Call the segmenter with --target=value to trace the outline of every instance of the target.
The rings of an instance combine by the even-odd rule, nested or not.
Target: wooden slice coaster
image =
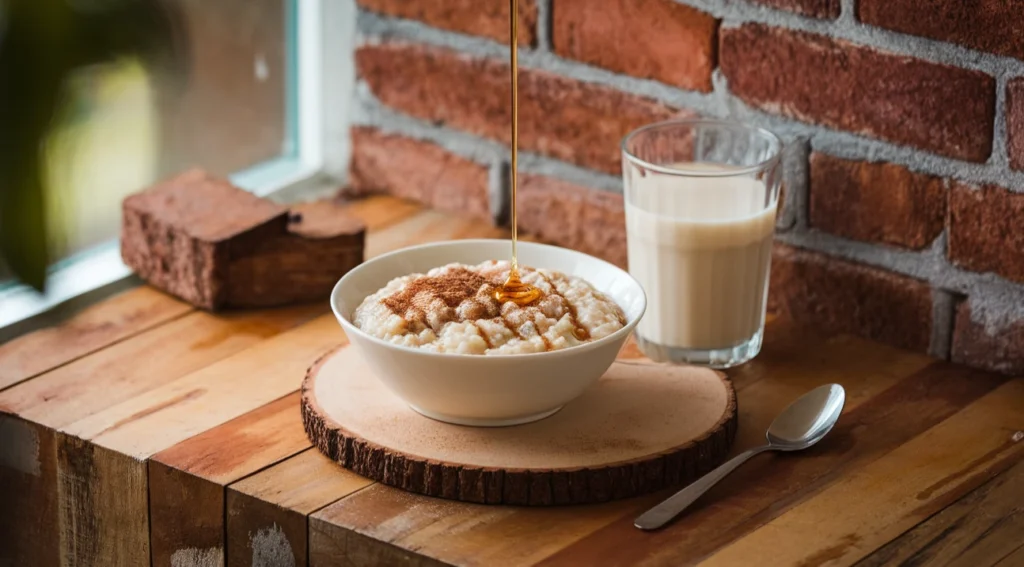
[[[438,422],[417,414],[376,379],[355,348],[343,347],[324,356],[308,370],[303,386],[302,413],[306,434],[321,452],[352,471],[391,486],[426,495],[479,503],[521,505],[546,505],[599,502],[628,497],[688,483],[720,463],[729,451],[737,426],[735,391],[723,374],[709,369],[658,365],[645,361],[617,361],[593,388],[556,414],[538,422],[503,428],[474,428]]]

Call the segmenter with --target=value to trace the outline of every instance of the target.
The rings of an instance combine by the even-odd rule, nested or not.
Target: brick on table
[[[225,307],[265,307],[325,299],[339,276],[362,261],[365,227],[361,221],[347,216],[335,203],[324,201],[297,204],[290,209],[235,187],[226,180],[196,169],[182,173],[125,198],[122,204],[121,254],[126,264],[147,282],[198,307],[213,310]]]
[[[1005,278],[1018,282],[1024,282],[1024,233],[1021,229],[1021,221],[1024,217],[1024,194],[1011,192],[1001,187],[990,185],[977,187],[962,183],[955,183],[950,194],[948,225],[948,256],[953,263],[968,270],[979,272],[993,272]]]
[[[1004,322],[983,320],[984,315],[973,316],[970,301],[963,301],[957,307],[953,331],[951,360],[973,366],[1013,375],[1024,374],[1024,320],[1012,320]],[[995,315],[986,315],[994,319]],[[1012,305],[1005,308],[1012,309]]]
[[[837,19],[841,12],[841,4],[840,0],[754,0],[754,2],[770,7],[793,12],[806,16],[823,19]]]
[[[363,8],[388,15],[421,21],[437,28],[487,37],[507,44],[510,36],[509,23],[510,6],[508,0],[419,0],[415,2],[404,0],[358,0],[358,4]],[[519,4],[518,23],[519,46],[536,46],[538,13],[535,0],[521,0]]]
[[[780,314],[801,323],[835,333],[849,333],[916,351],[926,351],[929,347],[933,323],[932,290],[926,282],[872,267],[830,257],[823,254],[776,244],[772,263],[769,302]]]
[[[433,123],[442,124],[505,143],[510,142],[509,65],[505,60],[471,58],[449,50],[397,42],[361,46],[356,53],[357,70],[380,101],[396,110]],[[651,99],[533,69],[522,69],[520,79],[520,148],[614,174],[620,173],[619,143],[625,134],[644,124],[673,117],[692,116],[690,112],[671,108]]]
[[[857,5],[857,18],[864,23],[904,33],[952,43],[974,49],[1017,58],[1024,59],[1024,39],[1021,35],[1020,20],[1024,5],[1021,0],[1010,0],[975,2],[966,2],[962,0],[858,0]]]
[[[1010,164],[1011,168],[1018,170],[1024,170],[1024,77],[1016,77],[1007,83],[1006,98],[1007,141]]]
[[[521,180],[519,211],[519,228],[547,242],[574,249],[597,256],[622,267],[626,265],[625,221],[622,195],[588,188],[545,176],[533,175],[522,175]]]
[[[708,92],[712,89],[711,75],[716,63],[715,58],[718,21],[709,14],[671,0],[560,0],[553,4],[553,25],[552,38],[554,51],[561,56],[645,79],[651,79],[686,89]]]
[[[819,35],[756,24],[745,24],[739,27],[721,29],[720,65],[732,93],[758,108],[802,120],[914,147],[946,156],[974,162],[985,162],[991,154],[995,107],[995,79],[984,73],[885,52]]]
[[[843,237],[919,250],[929,246],[945,228],[946,206],[946,181],[938,177],[912,172],[901,165],[886,163],[873,163],[843,159],[816,152],[811,155],[810,166],[809,219],[812,227]]]
[[[424,204],[435,209],[469,215],[476,218],[489,219],[491,215],[489,199],[489,168],[452,153],[433,143],[410,138],[397,134],[390,134],[371,127],[357,127],[352,129],[352,153],[349,182],[342,194],[348,196],[382,193]]]

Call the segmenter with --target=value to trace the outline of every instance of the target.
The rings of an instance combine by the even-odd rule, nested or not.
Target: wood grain
[[[260,557],[291,557],[296,565],[306,565],[308,560],[307,532],[309,514],[337,500],[371,485],[372,481],[340,468],[312,448],[232,485],[227,492],[227,533],[229,554],[227,565],[232,566],[258,565]],[[292,411],[298,413],[298,402],[294,399]]]
[[[88,477],[89,482],[83,485],[61,481],[71,474],[63,469],[70,463],[90,462],[91,453],[78,457],[78,451],[89,451],[93,447],[67,435],[55,435],[54,430],[66,427],[120,401],[127,400],[255,344],[266,338],[298,324],[324,311],[323,306],[302,306],[255,313],[238,313],[217,317],[205,313],[195,312],[141,333],[0,393],[0,408],[34,423],[38,437],[51,443],[54,448],[53,456],[42,454],[54,463],[52,467],[42,466],[39,478],[18,485],[18,494],[10,498],[16,502],[40,502],[32,512],[33,521],[42,526],[68,525],[73,520],[66,515],[77,512],[75,508],[45,504],[60,498],[76,500],[82,491],[103,490],[116,495],[116,485],[141,483],[145,488],[146,464],[138,459],[117,460],[124,454],[104,452],[101,464],[111,464],[110,473]],[[13,526],[17,538],[30,538],[34,528],[27,523]],[[104,529],[112,524],[96,521],[78,525],[81,530]],[[76,539],[101,539],[102,533],[76,533]],[[75,540],[59,539],[66,556]],[[146,507],[146,498],[131,500],[130,505]],[[72,489],[79,491],[74,497],[63,493]],[[68,457],[58,462],[56,456],[58,452]],[[0,496],[6,493],[6,486],[0,486]],[[109,483],[110,487],[102,488],[101,483]]]
[[[0,393],[0,490],[0,565],[147,564],[150,524],[154,565],[286,564],[337,565],[686,565],[702,560],[710,564],[805,565],[1024,565],[1021,518],[1024,477],[1024,386],[1016,382],[857,339],[810,334],[780,318],[769,325],[764,350],[753,362],[728,372],[737,389],[740,411],[736,451],[759,441],[775,412],[803,391],[825,382],[840,382],[848,391],[847,412],[822,445],[800,455],[758,457],[714,489],[687,514],[661,532],[644,533],[632,528],[631,519],[670,491],[590,506],[516,508],[438,500],[374,484],[335,466],[310,449],[289,456],[297,419],[296,374],[323,349],[343,340],[334,321],[307,317],[259,312],[197,319],[177,302],[148,289],[151,299],[182,310],[132,319],[131,291],[97,306],[78,333],[70,323],[0,346],[0,375],[18,359],[20,381]],[[378,252],[432,238],[501,235],[487,224],[462,221],[384,197],[375,197],[348,206],[380,229],[368,235]],[[160,524],[191,529],[190,546],[159,554]],[[264,331],[234,331],[245,317]],[[152,519],[147,513],[147,497],[156,495]],[[57,354],[63,335],[72,348]]]
[[[720,463],[729,450],[735,435],[736,415],[735,392],[721,373],[706,369],[645,364],[613,364],[598,383],[555,415],[533,423],[498,429],[469,429],[436,422],[413,412],[374,376],[358,351],[344,347],[320,359],[307,373],[303,386],[302,415],[308,437],[320,451],[348,469],[388,485],[426,495],[480,503],[545,506],[573,503],[591,503],[635,496],[691,481]],[[610,424],[603,415],[616,415],[619,421]]]
[[[58,326],[44,329],[19,337],[0,345],[0,391],[4,389],[124,339],[187,313],[191,307],[151,288],[142,287],[124,292],[96,305],[91,306],[79,312]]]
[[[310,520],[311,565],[449,565],[532,565],[586,535],[622,517],[625,511],[637,508],[639,501],[651,506],[661,495],[651,495],[637,499],[615,501],[579,507],[533,507],[525,508],[472,504],[432,498],[378,484],[343,499],[314,514]],[[603,563],[577,563],[577,565],[603,565]]]
[[[1008,467],[1024,457],[1024,444],[1016,433],[1024,429],[1024,380],[1018,379],[1001,386],[951,417],[871,463],[843,478],[811,499],[805,501],[753,532],[737,540],[707,560],[707,565],[732,565],[749,563],[763,557],[763,549],[772,549],[770,564],[783,565],[848,564],[858,560]]]
[[[216,315],[198,311],[136,336],[0,393],[0,409],[54,428],[62,428],[102,410],[135,397],[253,346],[270,337],[301,324],[326,311],[323,305],[311,305],[254,312],[244,312]]]
[[[734,381],[738,390],[740,428],[735,451],[762,441],[765,429],[778,412],[796,397],[815,386],[834,381],[844,385],[848,392],[847,414],[840,423],[857,438],[840,440],[840,429],[819,450],[810,470],[802,471],[807,461],[787,460],[765,457],[750,463],[709,495],[697,514],[655,534],[641,533],[631,525],[634,517],[668,493],[627,501],[592,518],[590,506],[585,513],[518,509],[471,513],[476,507],[467,504],[427,505],[432,499],[394,501],[401,496],[375,487],[340,501],[313,516],[321,522],[311,527],[311,541],[328,541],[328,537],[317,538],[315,529],[339,540],[343,531],[353,530],[369,538],[348,538],[345,553],[375,553],[373,545],[388,550],[384,557],[422,555],[453,564],[488,565],[475,556],[502,558],[507,565],[532,565],[550,556],[550,564],[581,565],[631,565],[649,560],[651,564],[683,564],[701,555],[700,550],[721,546],[733,528],[753,525],[776,512],[775,490],[782,490],[784,510],[786,493],[793,495],[789,506],[873,458],[946,417],[997,386],[1002,380],[980,372],[965,379],[960,367],[939,366],[946,371],[936,374],[932,359],[848,337],[817,337],[780,321],[769,326],[765,351]],[[909,376],[914,378],[869,408],[867,404]],[[516,534],[530,526],[529,540],[511,537],[506,545],[500,533]],[[921,417],[921,424],[907,424],[903,408]],[[909,399],[931,392],[920,406],[905,406]],[[390,525],[403,525],[401,534],[390,531]],[[907,437],[887,438],[892,430]],[[496,546],[495,556],[487,554],[491,545]],[[768,485],[765,491],[757,489],[764,480]],[[503,528],[491,525],[499,517]],[[872,428],[879,422],[876,440]],[[383,516],[373,515],[378,505]],[[845,455],[853,446],[859,451]]]
[[[325,315],[259,343],[257,348],[235,354],[175,380],[168,381],[135,397],[109,407],[67,426],[66,431],[104,447],[143,459],[201,432],[219,425],[292,392],[300,385],[297,377],[324,351],[346,340],[333,315]]]
[[[58,433],[57,456],[59,470],[57,496],[60,533],[60,564],[65,565],[143,565],[149,562],[149,521],[145,513],[147,498],[145,465],[129,456],[92,444],[87,441]]]
[[[60,530],[57,518],[57,460],[55,435],[52,430],[41,425],[12,416],[0,414],[0,504],[0,565],[58,565]]]
[[[970,372],[953,365],[938,363],[925,368],[881,391],[875,386],[846,381],[852,394],[843,416],[829,437],[818,446],[800,455],[762,456],[748,463],[715,488],[686,514],[665,529],[638,537],[629,521],[617,522],[560,551],[544,563],[550,565],[571,565],[600,560],[608,565],[687,564],[711,554],[740,535],[751,532],[774,518],[951,416],[1004,382],[1004,378],[981,372]],[[784,387],[770,379],[739,391],[740,407],[776,406],[779,411],[787,403],[771,393]],[[799,381],[811,376],[798,373],[776,377],[781,382]],[[763,423],[748,428],[762,435],[770,416],[766,415]],[[892,384],[889,379],[867,378],[881,386]],[[857,390],[873,392],[871,396],[856,395]]]
[[[478,220],[461,218],[435,211],[421,211],[399,223],[369,234],[366,245],[366,257],[371,257],[406,246],[437,241],[473,238],[504,238],[507,234],[505,229],[494,227],[485,222]]]
[[[155,565],[170,565],[172,557],[192,549],[206,550],[207,556],[218,555],[223,558],[225,546],[225,491],[227,485],[308,448],[309,443],[305,436],[298,411],[298,393],[282,398],[159,452],[149,462],[149,491],[152,557]]]
[[[75,541],[94,541],[106,547],[116,546],[124,536],[114,533],[115,518],[146,518],[146,523],[127,526],[132,530],[145,529],[145,555],[149,558],[149,541],[147,467],[145,459],[166,448],[293,392],[297,386],[293,377],[313,361],[318,353],[345,340],[333,316],[324,316],[261,343],[258,352],[237,354],[71,424],[58,439],[58,453],[67,455],[60,462],[60,476],[65,477],[64,463],[89,462],[94,451],[111,457],[110,473],[90,477],[89,482],[75,485],[58,484],[59,496],[73,502],[87,502],[97,519],[79,526]],[[116,494],[122,485],[141,485],[142,498],[121,498],[112,504],[103,495]],[[74,520],[67,517],[74,509],[61,508],[61,522]]]
[[[1024,548],[1024,462],[1019,462],[1007,472],[993,478],[969,494],[857,563],[858,567],[878,567],[886,565],[926,565],[953,567],[974,567],[1004,563],[1008,565],[1024,564],[1013,560],[1013,554]]]
[[[344,205],[349,214],[362,220],[370,231],[369,236],[383,229],[401,222],[423,211],[423,206],[413,202],[382,195],[375,195],[349,201],[341,200],[337,201]]]

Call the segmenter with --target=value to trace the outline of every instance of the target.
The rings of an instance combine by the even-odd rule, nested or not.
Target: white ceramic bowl
[[[548,269],[583,278],[620,305],[627,318],[626,326],[609,336],[577,347],[542,353],[503,355],[471,355],[436,353],[396,345],[371,336],[356,328],[352,322],[353,313],[363,300],[394,278],[457,262],[471,265],[508,256],[511,248],[508,240],[464,240],[430,244],[402,249],[367,261],[349,272],[336,284],[331,297],[332,308],[350,341],[360,352],[377,377],[415,410],[434,419],[463,425],[486,426],[512,425],[538,420],[557,412],[563,405],[578,397],[608,369],[626,339],[646,310],[646,297],[640,284],[625,271],[605,261],[573,250],[527,242],[519,243],[520,263],[525,266]]]

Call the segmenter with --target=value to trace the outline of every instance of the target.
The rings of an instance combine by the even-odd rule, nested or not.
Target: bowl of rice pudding
[[[585,391],[606,371],[647,308],[643,287],[625,271],[593,256],[563,248],[527,242],[519,242],[519,271],[522,281],[540,290],[540,297],[526,306],[496,300],[494,293],[509,275],[508,240],[462,240],[411,247],[369,260],[345,275],[332,290],[331,306],[349,339],[378,378],[414,410],[430,418],[463,425],[500,426],[525,423],[549,417]]]

